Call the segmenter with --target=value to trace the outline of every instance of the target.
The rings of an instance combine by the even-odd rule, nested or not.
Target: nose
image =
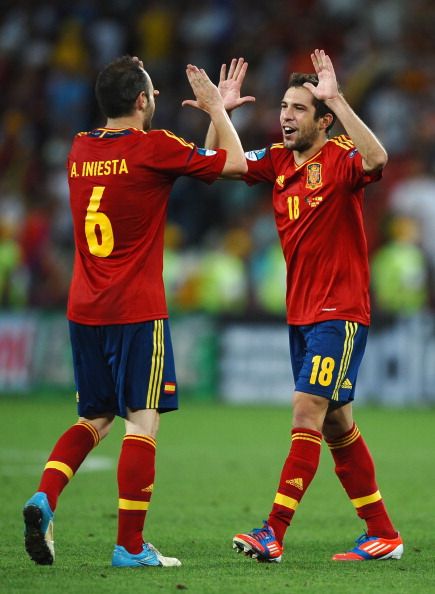
[[[285,108],[284,108],[282,113],[283,117],[283,119],[287,121],[290,120],[294,119],[294,112],[292,108],[291,107],[287,107]]]

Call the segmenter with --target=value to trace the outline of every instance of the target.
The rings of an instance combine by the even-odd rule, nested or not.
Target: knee
[[[80,416],[79,421],[85,422],[93,426],[97,431],[99,435],[100,441],[106,437],[109,433],[112,426],[114,420],[114,416],[107,416],[105,417],[100,417],[92,419],[89,419],[81,417]]]
[[[296,392],[294,396],[293,407],[293,427],[301,427],[321,433],[328,404],[328,401],[324,398]]]

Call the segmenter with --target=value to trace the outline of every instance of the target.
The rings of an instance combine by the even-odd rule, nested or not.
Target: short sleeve
[[[262,182],[267,182],[274,183],[276,177],[274,163],[271,154],[271,147],[246,152],[245,155],[248,167],[248,172],[243,176],[243,180],[249,185],[253,185]]]
[[[153,141],[152,161],[149,165],[154,169],[158,170],[165,173],[174,178],[181,176],[190,176],[201,180],[207,183],[211,183],[217,179],[221,174],[226,161],[226,151],[222,149],[211,150],[197,147],[194,143],[189,142],[167,130],[157,130],[149,133]]]

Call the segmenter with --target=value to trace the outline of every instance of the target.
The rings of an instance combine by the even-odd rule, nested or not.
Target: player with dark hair
[[[53,564],[53,517],[59,495],[92,449],[107,435],[116,416],[124,417],[126,430],[118,463],[118,536],[111,563],[115,567],[180,566],[178,559],[163,556],[149,543],[144,543],[142,532],[154,485],[156,442],[160,413],[178,409],[177,386],[162,274],[163,262],[163,237],[169,194],[177,177],[187,175],[211,184],[219,175],[243,174],[247,168],[240,141],[225,110],[221,96],[204,71],[188,64],[186,73],[196,99],[182,102],[208,113],[218,134],[222,149],[211,151],[199,148],[167,130],[150,130],[158,93],[139,59],[125,56],[108,65],[97,77],[96,93],[100,107],[107,120],[105,127],[76,134],[68,159],[68,175],[75,244],[75,261],[67,309],[72,349],[79,418],[58,440],[45,466],[37,492],[25,503],[24,511],[26,551],[37,564]]]
[[[388,516],[376,480],[373,460],[362,436],[353,419],[352,407],[358,370],[365,348],[370,320],[368,255],[363,224],[362,205],[365,185],[380,179],[388,157],[380,142],[349,106],[338,87],[332,62],[323,50],[316,50],[311,56],[316,74],[293,74],[282,100],[280,120],[284,141],[263,149],[247,152],[248,174],[227,177],[245,180],[249,184],[268,182],[273,185],[273,202],[276,224],[287,267],[287,307],[291,360],[295,382],[291,447],[283,467],[277,491],[269,517],[262,527],[233,537],[233,547],[261,561],[278,562],[282,557],[284,535],[301,500],[315,475],[319,462],[322,438],[326,440],[335,462],[335,471],[358,514],[366,522],[367,530],[350,552],[333,555],[336,561],[400,558],[403,552],[403,542]],[[255,99],[239,96],[247,65],[240,59],[232,61],[227,76],[225,64],[221,70],[219,88],[228,111]],[[328,132],[337,117],[348,134],[328,138]],[[211,124],[205,144],[209,147],[220,146]]]

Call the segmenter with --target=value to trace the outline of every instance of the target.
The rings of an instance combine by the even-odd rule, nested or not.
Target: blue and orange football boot
[[[355,541],[357,546],[345,553],[336,554],[331,558],[335,561],[364,561],[377,560],[400,559],[404,550],[403,541],[399,533],[395,539],[389,539],[373,536],[369,536],[365,533]]]
[[[276,539],[273,529],[269,525],[267,521],[264,521],[263,527],[255,529],[248,533],[243,533],[235,535],[233,539],[233,548],[238,552],[242,551],[248,556],[256,559],[261,562],[280,562],[282,557],[283,548]]]
[[[25,548],[30,557],[35,563],[43,565],[52,565],[55,557],[54,551],[53,528],[53,519],[54,515],[49,504],[46,494],[42,492],[36,492],[26,503],[23,510],[23,514],[25,527]]]

